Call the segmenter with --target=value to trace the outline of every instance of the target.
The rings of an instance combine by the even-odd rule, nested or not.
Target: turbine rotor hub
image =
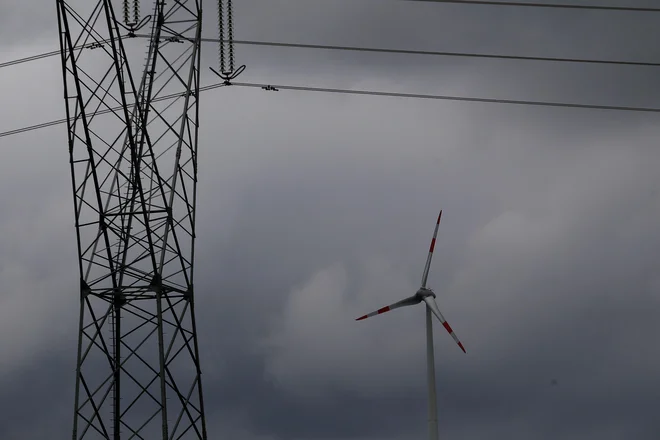
[[[431,289],[427,288],[420,288],[415,295],[419,297],[419,298],[423,300],[424,298],[429,297],[436,298],[436,295]]]

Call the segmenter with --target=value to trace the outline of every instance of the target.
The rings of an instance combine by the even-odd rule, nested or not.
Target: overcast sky
[[[435,327],[440,434],[444,438],[530,440],[657,440],[660,430],[656,411],[660,400],[660,320],[660,231],[660,159],[658,115],[650,114],[366,97],[284,91],[276,93],[237,87],[219,89],[202,94],[196,284],[198,330],[210,438],[323,440],[426,439],[424,313],[421,305],[357,323],[354,318],[416,292],[438,208],[444,211],[429,282],[443,312],[468,350],[464,355],[442,329]],[[29,440],[71,438],[79,287],[65,125],[0,139],[0,439]],[[385,0],[244,0],[236,3],[236,38],[275,41],[428,50],[446,50],[530,55],[659,61],[660,15],[400,2]],[[341,53],[237,46],[237,63],[248,65],[241,81],[503,98],[660,107],[655,69]],[[65,116],[58,57],[0,69],[0,132]],[[0,0],[0,62],[57,49],[57,19],[53,0]],[[217,65],[215,45],[204,43],[203,83],[216,82],[208,67]],[[204,35],[217,37],[214,2],[205,2]],[[656,2],[602,0],[598,4],[650,6]]]

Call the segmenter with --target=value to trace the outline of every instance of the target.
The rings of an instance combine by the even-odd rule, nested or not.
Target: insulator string
[[[223,75],[229,77],[233,75],[236,70],[235,65],[234,35],[233,22],[233,7],[232,0],[218,0],[218,23],[219,45],[218,49],[219,59],[219,72]]]

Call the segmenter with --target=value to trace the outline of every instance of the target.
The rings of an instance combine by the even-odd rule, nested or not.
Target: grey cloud
[[[67,191],[60,191],[66,183],[66,159],[58,161],[58,149],[30,144],[35,138],[28,135],[23,139],[29,142],[3,145],[3,153],[12,160],[4,160],[0,166],[0,201],[3,207],[0,216],[3,232],[0,238],[2,253],[0,257],[0,275],[3,281],[0,298],[0,344],[4,358],[0,366],[0,375],[31,362],[31,358],[51,349],[48,344],[75,338],[75,325],[67,321],[75,316],[64,298],[76,289],[75,235],[71,228],[71,197]]]
[[[0,36],[5,44],[10,45],[15,45],[28,40],[32,42],[44,39],[52,39],[53,35],[57,35],[57,20],[52,18],[56,14],[55,1],[41,0],[26,2],[18,0],[3,0],[0,4]]]
[[[74,379],[75,363],[70,355],[75,347],[75,342],[63,350],[59,343],[58,351],[41,349],[31,364],[24,365],[9,376],[4,375],[0,376],[0,384],[3,390],[0,405],[3,415],[2,423],[0,423],[0,437],[15,439],[37,439],[51,436],[64,437],[71,428],[73,401],[73,389],[71,385]]]
[[[313,2],[314,8],[296,8],[299,2],[283,1],[264,5],[247,3],[236,11],[248,23],[236,29],[240,38],[377,47],[387,47],[601,59],[653,61],[658,55],[645,43],[656,39],[656,17],[652,15],[599,13],[517,8],[493,8],[464,5],[434,5],[403,2]],[[597,66],[514,61],[500,61],[444,57],[428,57],[249,47],[238,46],[238,57],[249,66],[245,76],[252,78],[252,72],[260,72],[258,79],[276,83],[280,76],[274,71],[264,79],[265,66],[279,65],[288,76],[305,70],[308,84],[329,71],[346,79],[377,75],[416,84],[399,90],[413,93],[452,94],[510,99],[528,99],[653,107],[658,98],[652,91],[654,69],[619,66]],[[456,77],[461,85],[459,92],[455,91]]]
[[[603,333],[603,322],[631,320],[618,314],[618,302],[606,303],[600,311],[567,300],[580,301],[576,286],[595,293],[585,301],[601,301],[597,274],[604,272],[601,247],[626,244],[632,252],[637,248],[645,223],[654,217],[652,211],[631,217],[611,208],[622,199],[632,206],[658,206],[643,202],[654,187],[652,133],[624,133],[609,142],[597,136],[576,146],[560,145],[534,136],[534,129],[511,128],[503,136],[496,123],[480,125],[488,143],[471,144],[469,134],[475,121],[469,113],[448,115],[443,126],[437,125],[435,113],[419,112],[418,117],[395,125],[414,105],[380,110],[377,102],[329,98],[330,108],[311,110],[312,98],[286,98],[276,101],[265,95],[256,94],[225,117],[227,143],[205,140],[199,223],[198,286],[200,332],[210,414],[241,407],[249,431],[285,438],[314,438],[322,427],[325,438],[372,435],[376,432],[415,432],[424,421],[422,334],[418,309],[352,328],[354,316],[393,300],[417,282],[434,214],[440,201],[446,211],[432,279],[448,317],[470,349],[466,358],[439,332],[439,378],[444,396],[442,402],[450,432],[485,429],[515,435],[516,427],[501,421],[519,413],[549,378],[559,376],[562,388],[584,381],[585,375],[595,370],[592,357],[579,356],[580,347],[597,347],[598,363],[607,364],[613,330]],[[346,266],[346,298],[300,297],[311,303],[282,316],[289,293],[306,286],[316,272],[338,262]],[[335,384],[328,399],[301,397],[294,378],[283,382],[272,379],[272,359],[288,359],[307,376],[309,386]],[[321,313],[314,299],[339,303],[338,314],[325,316],[325,331],[296,330],[299,321],[314,326],[314,313]],[[539,252],[571,231],[580,233],[588,247],[559,249],[558,257]],[[334,369],[313,367],[302,361],[316,360],[307,350],[314,333],[334,364]],[[283,336],[304,337],[303,344],[285,339],[278,352],[263,352],[263,340],[276,335],[281,327],[294,329]],[[206,101],[207,126],[236,90]],[[582,275],[566,270],[572,253],[581,248],[579,272],[590,262],[601,264]],[[557,412],[541,403],[526,425],[545,422]],[[610,236],[624,217],[635,223],[617,245]],[[565,397],[592,406],[590,385]],[[238,137],[251,119],[264,120],[254,138]],[[568,292],[556,301],[537,285],[538,279],[556,289]],[[595,220],[615,222],[605,233],[589,232]],[[620,272],[623,280],[648,278],[645,272]],[[563,312],[549,315],[560,321],[544,322],[539,318],[554,307]],[[610,387],[619,368],[613,364],[611,372],[601,373]],[[610,253],[607,268],[622,262],[618,253]],[[331,327],[332,317],[347,324],[342,332]],[[653,322],[641,319],[634,335],[644,336],[643,324]],[[610,293],[637,287],[611,285]],[[368,263],[374,255],[382,261],[369,270]],[[487,321],[478,311],[485,308],[494,315]],[[279,373],[295,374],[280,361]],[[530,272],[535,261],[543,264],[540,272]],[[374,414],[398,414],[385,421]],[[519,296],[527,292],[538,292],[534,299]],[[519,367],[531,377],[520,381]],[[348,102],[361,119],[346,111]],[[384,350],[381,359],[368,348]],[[623,381],[615,390],[620,391],[631,385]],[[554,334],[555,328],[564,329],[569,335]],[[544,203],[548,211],[557,211],[544,219]],[[301,127],[292,139],[292,124]],[[63,182],[59,190],[68,195],[67,185]],[[585,417],[587,424],[603,416]],[[576,222],[585,213],[589,223]],[[594,208],[584,202],[589,200],[598,202]],[[566,433],[574,430],[562,421]],[[368,395],[377,386],[380,394]]]
[[[485,227],[483,231],[468,243],[474,243],[473,254],[463,268],[468,272],[458,273],[465,279],[471,279],[471,283],[461,288],[452,285],[450,276],[448,283],[452,287],[443,300],[447,302],[449,308],[457,314],[464,314],[468,312],[466,307],[474,308],[475,295],[480,299],[476,301],[494,315],[489,320],[481,316],[463,323],[454,323],[455,327],[460,328],[464,338],[475,341],[475,351],[486,350],[488,362],[496,362],[500,355],[503,361],[516,359],[509,354],[519,345],[530,351],[528,357],[534,358],[551,349],[560,351],[565,342],[567,352],[555,351],[555,361],[548,364],[556,369],[568,367],[558,360],[576,356],[576,362],[569,362],[568,371],[565,374],[574,375],[586,374],[593,369],[593,365],[581,366],[580,362],[589,362],[589,357],[580,356],[578,351],[585,347],[600,347],[600,355],[605,357],[608,338],[613,336],[614,328],[610,329],[605,323],[613,321],[614,317],[608,315],[615,312],[618,306],[605,310],[594,309],[589,305],[603,300],[602,295],[614,295],[625,289],[642,292],[648,287],[643,285],[634,287],[615,284],[613,279],[598,279],[599,274],[610,272],[618,273],[617,277],[629,280],[642,276],[647,278],[649,266],[641,268],[639,273],[635,268],[611,270],[622,262],[615,252],[606,252],[613,246],[622,251],[621,244],[612,240],[612,234],[617,229],[626,229],[625,223],[621,223],[630,215],[624,215],[629,209],[614,209],[621,200],[633,206],[648,206],[650,210],[655,206],[646,201],[655,184],[652,180],[644,180],[643,175],[653,180],[653,171],[650,165],[656,153],[637,139],[635,143],[639,148],[629,148],[628,154],[622,154],[617,141],[611,142],[615,147],[608,146],[604,140],[597,137],[591,141],[591,150],[582,150],[579,162],[575,157],[567,158],[556,164],[549,171],[541,168],[543,161],[550,163],[554,155],[554,161],[566,154],[562,149],[550,150],[546,143],[543,157],[538,159],[537,166],[528,171],[523,168],[518,171],[507,167],[519,167],[532,156],[531,151],[528,158],[524,155],[518,160],[510,161],[508,157],[516,157],[512,150],[508,156],[500,157],[501,165],[495,156],[481,168],[472,170],[471,176],[480,175],[479,181],[492,186],[493,194],[504,193],[498,201],[506,207],[503,211],[480,217],[488,223],[503,212],[507,214],[499,220],[500,226],[493,223]],[[294,307],[299,312],[292,314],[312,326],[318,324],[310,317],[324,309],[321,305],[329,303],[336,305],[339,299],[320,298],[318,304],[313,303],[314,296],[307,297],[296,294],[295,298],[313,302],[302,310]],[[349,337],[339,343],[332,343],[327,340],[319,341],[320,345],[329,350],[336,349],[335,357],[341,359],[347,351],[346,347],[356,342]],[[316,364],[306,367],[299,357],[294,357],[289,367],[291,376],[296,378],[296,371],[301,368],[308,368],[309,374],[327,370]],[[273,200],[274,194],[271,190],[268,194],[268,202],[264,202],[263,213],[255,218],[263,218],[276,206],[288,206],[279,199]],[[304,331],[299,328],[291,327],[297,329],[289,333],[295,337],[303,335],[307,338],[305,346],[310,348],[319,335],[312,330]],[[532,362],[533,367],[540,369],[541,373],[536,378],[545,385],[553,373],[552,368],[543,369],[543,361]],[[283,346],[295,356],[305,356],[300,343],[295,338]],[[494,383],[506,376],[506,371],[512,369],[516,365],[509,365],[496,372],[499,376],[489,376]],[[581,249],[576,241],[566,238],[573,232],[590,244],[586,247]],[[517,209],[536,211],[534,219],[527,222],[524,214],[515,214]],[[374,323],[384,341],[393,335],[385,332],[385,324]],[[630,173],[637,173],[633,186],[626,187],[626,177]],[[618,318],[628,323],[638,313],[631,309],[630,314]],[[627,236],[624,240],[631,250],[639,246],[640,242],[631,242]],[[508,169],[508,173],[501,176],[492,176],[492,171]],[[587,223],[576,223],[572,220],[586,214]],[[496,147],[501,151],[506,151],[506,138]],[[574,201],[567,204],[555,204],[560,200],[565,200],[567,195]],[[380,301],[398,299],[398,288],[391,296]],[[553,243],[560,245],[559,254],[553,256]],[[323,364],[325,357],[312,356],[305,359],[315,359]],[[369,237],[363,235],[360,241],[368,247]],[[548,311],[550,322],[538,320]],[[406,330],[397,323],[395,329],[389,331],[403,332]],[[645,325],[653,327],[653,320],[639,320]],[[649,219],[657,215],[652,211],[648,211],[644,216]],[[484,339],[486,334],[493,336],[498,329],[497,339]],[[580,248],[578,255],[577,260],[568,258]],[[537,328],[527,320],[531,317],[537,320]],[[527,338],[535,334],[541,339],[537,342]],[[346,180],[346,171],[334,170]],[[612,222],[606,231],[601,229],[605,222]],[[342,295],[341,281],[338,285],[336,295]],[[257,239],[263,253],[265,241]],[[456,298],[460,296],[468,305],[463,306]],[[294,230],[299,234],[299,229],[304,222],[300,221]],[[460,162],[449,166],[461,170]],[[309,222],[315,229],[319,226],[319,222]],[[532,148],[521,143],[515,143],[521,148]],[[520,182],[525,182],[525,186],[515,191]],[[469,266],[478,263],[477,269],[471,271]],[[534,201],[534,195],[543,196],[545,191],[546,196]],[[425,205],[421,195],[417,206]],[[372,376],[377,376],[377,368],[374,364]],[[558,174],[548,182],[549,173]],[[586,271],[588,263],[598,264]],[[344,308],[344,317],[353,311]],[[522,393],[528,385],[518,385]],[[374,300],[373,308],[383,305]],[[313,289],[309,292],[322,293],[321,289]],[[496,240],[488,245],[488,236]],[[583,298],[584,290],[592,294]],[[292,317],[288,324],[297,325]],[[572,349],[571,338],[578,348]],[[364,356],[373,359],[374,352]],[[545,344],[540,353],[538,344]],[[302,179],[309,184],[313,178]],[[536,263],[542,264],[540,269],[535,269]],[[272,183],[261,188],[273,188]],[[583,340],[579,335],[586,332],[586,336]],[[311,173],[318,176],[318,171],[314,169]],[[505,212],[509,210],[514,210],[510,216]],[[337,335],[328,331],[328,337]],[[500,350],[508,346],[503,355]],[[654,261],[645,258],[649,265]],[[273,256],[270,261],[275,262],[277,257]],[[596,157],[605,158],[593,162]],[[280,222],[272,222],[271,228]],[[269,257],[264,257],[262,261],[269,261]],[[515,357],[527,357],[521,353]],[[286,371],[286,367],[280,367],[280,371]],[[414,279],[411,272],[407,278]],[[555,191],[564,194],[561,198]],[[640,198],[630,197],[635,193]],[[581,178],[586,178],[586,186],[583,182]],[[653,300],[647,305],[653,307]],[[283,235],[278,233],[270,234],[276,236]],[[598,227],[598,232],[590,231]],[[451,248],[445,251],[452,254]],[[536,142],[536,148],[542,147]],[[411,212],[420,211],[412,208]],[[499,259],[502,263],[494,264]],[[341,312],[336,319],[341,319]],[[638,336],[642,331],[635,331]],[[280,249],[279,245],[272,248]],[[367,206],[361,210],[367,211]],[[483,265],[477,262],[483,260]],[[532,304],[538,304],[531,309]],[[490,329],[485,324],[491,324]],[[508,228],[502,231],[501,227]],[[508,307],[514,310],[507,311]],[[625,346],[619,349],[626,350]],[[605,361],[609,358],[600,358]],[[379,146],[385,150],[384,145]],[[567,312],[572,310],[575,314]],[[489,351],[488,344],[492,347]],[[328,356],[332,357],[332,351]]]

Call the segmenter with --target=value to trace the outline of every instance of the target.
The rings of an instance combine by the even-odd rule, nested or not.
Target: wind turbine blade
[[[424,297],[424,301],[434,315],[436,316],[443,326],[462,350],[465,354],[466,352],[464,347],[460,341],[455,334],[453,330],[449,324],[445,319],[441,313],[435,301],[432,297]]]
[[[385,307],[382,308],[368,314],[367,314],[355,319],[357,320],[361,320],[396,309],[401,307],[414,305],[420,303],[421,299],[415,295],[409,297]]]
[[[440,222],[442,213],[442,210],[440,210],[439,216],[438,216],[432,240],[430,246],[429,252],[424,270],[422,277],[421,287],[425,289],[427,281],[434,249]]]

